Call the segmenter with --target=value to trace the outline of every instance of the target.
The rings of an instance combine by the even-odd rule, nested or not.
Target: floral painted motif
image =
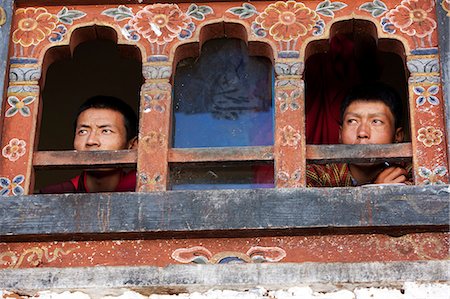
[[[429,126],[428,127],[419,129],[418,132],[418,138],[417,136],[418,141],[422,142],[426,147],[430,147],[434,145],[439,145],[442,141],[443,132],[435,127]]]
[[[186,13],[182,12],[176,4],[159,4],[148,5],[134,15],[131,9],[123,5],[103,11],[102,14],[113,18],[118,22],[129,19],[128,23],[121,30],[123,35],[129,40],[134,41],[138,41],[141,36],[146,39],[152,44],[163,46],[172,41],[177,37],[181,40],[186,39],[191,37],[196,28],[193,19],[201,21],[205,19],[206,15],[214,13],[210,6],[199,6],[195,4],[190,5]],[[159,52],[159,47],[156,51]]]
[[[438,185],[443,184],[445,183],[439,179],[445,176],[447,172],[447,168],[443,166],[439,166],[432,170],[431,170],[425,167],[419,167],[418,172],[421,177],[426,179],[423,183],[426,185]]]
[[[442,0],[442,1],[441,5],[444,10],[447,11],[447,16],[450,16],[450,0]]]
[[[24,140],[20,140],[16,138],[14,138],[10,140],[10,141],[2,150],[2,155],[9,160],[14,162],[24,155],[26,151],[26,143]]]
[[[425,104],[428,101],[430,104],[435,105],[439,105],[440,101],[439,100],[435,95],[439,92],[439,86],[435,85],[433,85],[426,89],[421,86],[415,86],[413,89],[414,93],[419,96],[416,100],[416,102],[417,106],[421,106]]]
[[[24,191],[23,187],[19,185],[24,182],[25,178],[23,175],[16,175],[12,180],[12,181],[8,178],[4,177],[0,177],[0,196],[7,196],[11,194],[16,196],[23,195]]]
[[[258,14],[256,7],[249,3],[242,3],[244,4],[240,7],[232,7],[226,11],[234,15],[239,16],[239,19],[247,19],[253,16]]]
[[[141,172],[138,177],[141,184],[142,184],[139,190],[141,192],[145,190],[146,191],[151,190],[160,191],[164,191],[165,189],[163,176],[159,173],[157,173],[152,176],[147,173],[143,172]]]
[[[395,27],[399,28],[401,32],[405,33],[410,36],[415,36],[421,38],[423,38],[429,35],[436,29],[437,25],[431,14],[434,8],[434,1],[430,0],[403,0],[400,5],[396,6],[396,8],[389,11],[386,16]]]
[[[288,92],[283,90],[279,92],[276,99],[280,102],[280,108],[281,112],[285,112],[290,109],[294,111],[299,109],[300,108],[298,100],[300,98],[301,94],[301,90],[297,89],[295,89],[288,94]]]
[[[67,32],[67,29],[64,24],[68,25],[72,25],[73,21],[85,17],[86,13],[76,10],[70,10],[64,6],[56,15],[50,13],[44,8],[30,8],[21,8],[16,11],[16,17],[19,19],[18,24],[18,28],[13,32],[12,39],[15,44],[19,44],[24,47],[36,46],[47,37],[50,42],[58,42],[62,40]],[[59,23],[63,23],[63,24],[57,25]]]
[[[301,140],[301,136],[300,132],[296,130],[292,127],[288,125],[283,128],[281,134],[281,142],[282,146],[297,146],[299,141]]]
[[[0,8],[0,27],[4,25],[5,24],[7,20],[6,17],[6,13],[3,7],[1,5]]]
[[[10,96],[7,100],[8,104],[11,106],[5,113],[6,117],[11,117],[15,115],[16,115],[18,111],[22,116],[27,117],[31,115],[31,111],[29,107],[27,105],[31,104],[35,99],[35,97],[33,96],[28,96],[21,100],[20,100],[15,96]]]
[[[332,2],[328,0],[326,0],[318,4],[315,11],[319,14],[329,17],[334,17],[334,11],[340,10],[348,6],[346,4],[342,2],[335,1],[337,2]]]
[[[286,42],[295,41],[301,36],[305,36],[311,29],[314,36],[318,36],[324,34],[325,22],[319,18],[318,14],[332,18],[335,16],[335,12],[348,6],[342,2],[326,0],[319,3],[314,11],[306,7],[303,3],[292,1],[280,2],[269,5],[261,15],[251,3],[243,3],[241,7],[233,7],[227,10],[227,12],[239,17],[240,20],[248,19],[256,15],[259,15],[251,25],[251,28],[254,35],[260,37],[265,37],[268,29],[270,34],[276,40]]]
[[[202,246],[195,246],[188,248],[180,248],[175,250],[172,254],[173,259],[181,263],[210,264],[226,264],[249,263],[280,262],[286,255],[286,251],[279,247],[273,247],[253,246],[245,253],[233,251],[220,252],[214,255],[206,248]]]
[[[14,31],[12,35],[12,39],[14,43],[22,45],[24,47],[28,47],[32,45],[37,45],[50,35],[53,29],[55,29],[58,22],[58,18],[54,15],[49,13],[45,8],[21,8],[17,9],[15,14],[18,20],[18,28]]]
[[[129,21],[129,25],[138,33],[152,43],[156,43],[160,45],[171,42],[183,29],[186,29],[191,22],[191,18],[182,12],[176,4],[155,4],[153,5],[148,5],[138,12],[134,18]]]
[[[144,113],[149,113],[147,112],[155,111],[161,113],[165,112],[165,107],[164,103],[167,97],[167,94],[163,93],[159,93],[155,95],[145,94],[144,93],[144,98],[145,102],[144,107]]]
[[[388,9],[385,3],[380,0],[373,0],[372,2],[368,2],[363,4],[359,7],[359,9],[365,11],[370,12],[372,16],[376,18],[382,15],[386,12],[388,11]]]
[[[291,175],[285,171],[280,171],[277,176],[278,180],[283,181],[281,182],[289,183],[288,186],[294,185],[298,182],[300,181],[301,175],[301,171],[299,170],[295,170]]]
[[[304,36],[311,30],[312,30],[319,18],[316,12],[307,7],[301,2],[290,1],[284,2],[279,1],[268,6],[255,20],[256,23],[260,24],[263,29],[268,30],[269,34],[277,41],[283,41],[287,42],[295,40],[302,36]]]

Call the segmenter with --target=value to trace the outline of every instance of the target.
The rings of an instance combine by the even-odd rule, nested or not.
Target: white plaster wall
[[[345,289],[327,292],[316,292],[310,287],[295,287],[284,290],[267,290],[263,288],[257,288],[244,291],[222,290],[212,290],[202,293],[196,292],[188,294],[166,295],[153,295],[145,296],[133,291],[127,290],[122,290],[120,295],[96,295],[94,291],[65,291],[61,292],[47,291],[42,291],[30,296],[22,295],[4,290],[0,290],[0,298],[7,299],[17,299],[21,298],[32,299],[450,299],[450,283],[442,283],[420,284],[410,282],[404,284],[402,288],[393,288],[357,287],[352,290]],[[117,289],[112,293],[117,294]]]

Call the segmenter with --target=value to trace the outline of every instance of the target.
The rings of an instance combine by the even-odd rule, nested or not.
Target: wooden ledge
[[[402,287],[404,283],[410,282],[431,283],[448,283],[450,261],[436,260],[434,261],[403,262],[339,263],[282,263],[203,265],[173,265],[164,268],[152,267],[112,267],[52,268],[16,269],[0,270],[0,284],[4,289],[24,293],[30,292],[30,296],[35,295],[35,291],[42,290],[60,291],[65,290],[82,290],[86,292],[95,294],[97,299],[101,295],[111,295],[112,290],[132,289],[144,295],[157,294],[173,294],[206,291],[210,289],[246,290],[258,287],[277,289],[276,290],[305,285],[313,285],[316,291],[324,291],[329,290],[331,285],[341,287],[345,285],[347,289],[361,288],[366,285],[372,287]]]
[[[311,229],[322,230],[333,230],[333,233],[349,233],[349,231],[396,234],[408,231],[448,231],[449,221],[450,186],[445,185],[437,187],[407,186],[386,186],[343,188],[273,189],[205,191],[174,191],[147,193],[118,193],[39,195],[12,197],[0,201],[0,238],[6,242],[12,242],[20,240],[30,240],[34,241],[38,238],[94,239],[123,238],[166,238],[181,237],[185,238],[211,235],[215,237],[227,236],[240,237],[250,235],[257,236],[269,233],[273,235],[305,234]]]
[[[411,160],[412,154],[412,150],[411,143],[403,143],[399,144],[365,145],[306,145],[306,158],[309,163],[361,162],[378,162],[407,161]],[[120,150],[118,151],[39,151],[34,153],[33,158],[33,165],[37,168],[75,168],[79,167],[88,168],[103,166],[130,167],[134,166],[137,162],[137,150]],[[206,148],[175,148],[169,149],[168,162],[173,163],[200,162],[252,161],[271,161],[274,159],[273,146],[251,146],[247,147],[228,147]]]

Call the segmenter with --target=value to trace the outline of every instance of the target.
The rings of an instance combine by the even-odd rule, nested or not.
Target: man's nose
[[[89,147],[99,146],[100,145],[100,141],[96,132],[92,131],[93,132],[90,132],[86,141],[86,146]]]
[[[363,123],[359,125],[357,133],[357,137],[361,139],[365,139],[370,137],[370,129],[368,125],[364,123]]]

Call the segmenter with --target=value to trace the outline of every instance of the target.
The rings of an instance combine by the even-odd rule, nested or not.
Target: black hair
[[[93,108],[96,109],[108,109],[119,112],[123,115],[125,128],[127,133],[127,141],[129,141],[133,138],[137,136],[137,117],[133,109],[127,104],[118,98],[111,96],[97,95],[86,100],[78,109],[75,120],[74,127],[76,128],[78,118],[80,114],[86,110]]]
[[[340,120],[342,124],[345,111],[352,102],[358,101],[377,102],[379,101],[384,103],[390,110],[394,117],[395,123],[395,128],[398,128],[402,126],[402,121],[403,111],[402,102],[397,92],[390,86],[380,82],[374,82],[376,83],[365,84],[359,85],[353,88],[341,104],[340,109]]]

